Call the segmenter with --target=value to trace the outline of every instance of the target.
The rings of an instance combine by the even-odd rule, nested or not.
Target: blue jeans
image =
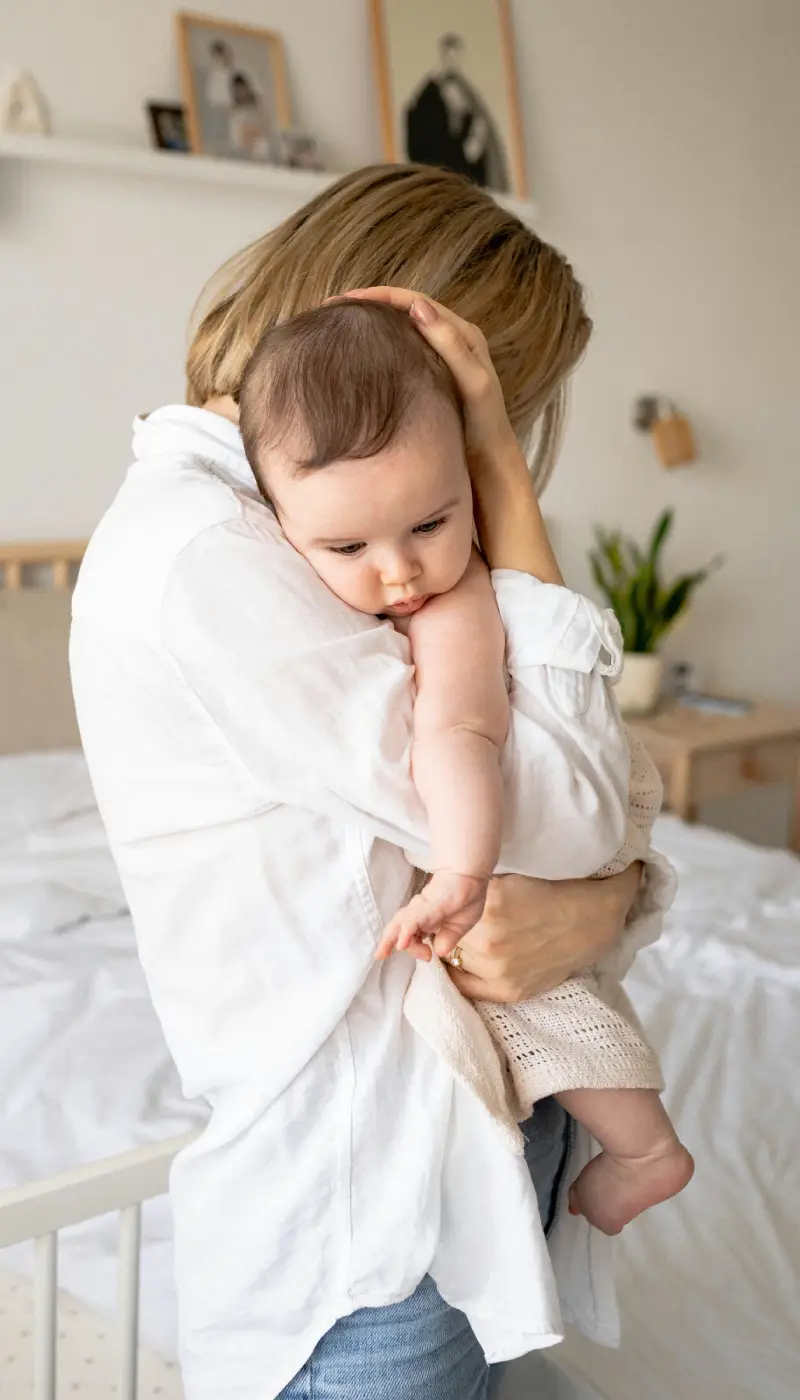
[[[277,1400],[491,1400],[504,1368],[489,1366],[464,1314],[445,1304],[432,1280],[426,1276],[409,1299],[383,1308],[362,1309],[338,1321],[318,1344],[308,1361]],[[539,1102],[535,1117],[522,1127],[527,1141],[526,1158],[537,1193],[543,1225],[548,1232],[554,1218],[560,1184],[568,1161],[571,1134],[569,1117],[554,1099]]]

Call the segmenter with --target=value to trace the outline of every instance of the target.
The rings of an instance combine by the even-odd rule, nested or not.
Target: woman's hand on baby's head
[[[434,953],[445,958],[479,921],[483,913],[489,884],[488,878],[461,874],[450,870],[440,870],[434,874],[422,892],[397,913],[387,926],[376,953],[377,960],[383,960],[393,951],[409,951],[420,960],[430,961],[431,949],[427,940],[431,938]]]
[[[382,286],[350,291],[344,295],[349,298],[380,301],[407,311],[420,331],[452,371],[464,404],[466,440],[471,473],[505,469],[512,458],[516,469],[521,462],[527,472],[523,455],[510,425],[499,380],[493,365],[485,337],[478,327],[458,316],[442,304],[409,289]]]

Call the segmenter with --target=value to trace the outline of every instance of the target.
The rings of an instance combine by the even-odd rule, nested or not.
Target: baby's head
[[[275,511],[287,538],[336,595],[361,612],[401,617],[415,611],[428,597],[451,590],[469,565],[473,531],[472,494],[466,462],[461,401],[452,374],[405,313],[376,303],[353,300],[329,303],[272,328],[258,345],[245,376],[239,400],[241,429],[246,453],[262,492]]]

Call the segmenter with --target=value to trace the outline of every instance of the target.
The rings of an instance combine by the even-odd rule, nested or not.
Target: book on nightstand
[[[700,692],[688,691],[678,697],[678,704],[683,707],[694,709],[705,713],[725,715],[733,717],[741,717],[752,711],[754,705],[748,701],[705,694]]]

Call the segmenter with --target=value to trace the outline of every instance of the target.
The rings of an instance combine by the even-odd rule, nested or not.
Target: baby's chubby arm
[[[500,758],[508,727],[509,707],[503,671],[505,636],[488,571],[476,551],[464,576],[453,590],[431,601],[407,623],[417,683],[412,752],[412,776],[428,813],[433,877],[425,889],[390,921],[377,954],[383,958],[394,948],[410,947],[426,958],[430,954],[419,935],[444,933],[451,949],[482,916],[488,882],[499,859],[504,803]]]
[[[499,762],[508,727],[509,706],[504,677],[505,636],[488,570],[476,551],[464,576],[456,588],[434,600],[412,619],[409,632],[417,686],[411,771],[430,818],[432,867],[488,878],[492,876],[499,857],[503,817],[503,794]]]

